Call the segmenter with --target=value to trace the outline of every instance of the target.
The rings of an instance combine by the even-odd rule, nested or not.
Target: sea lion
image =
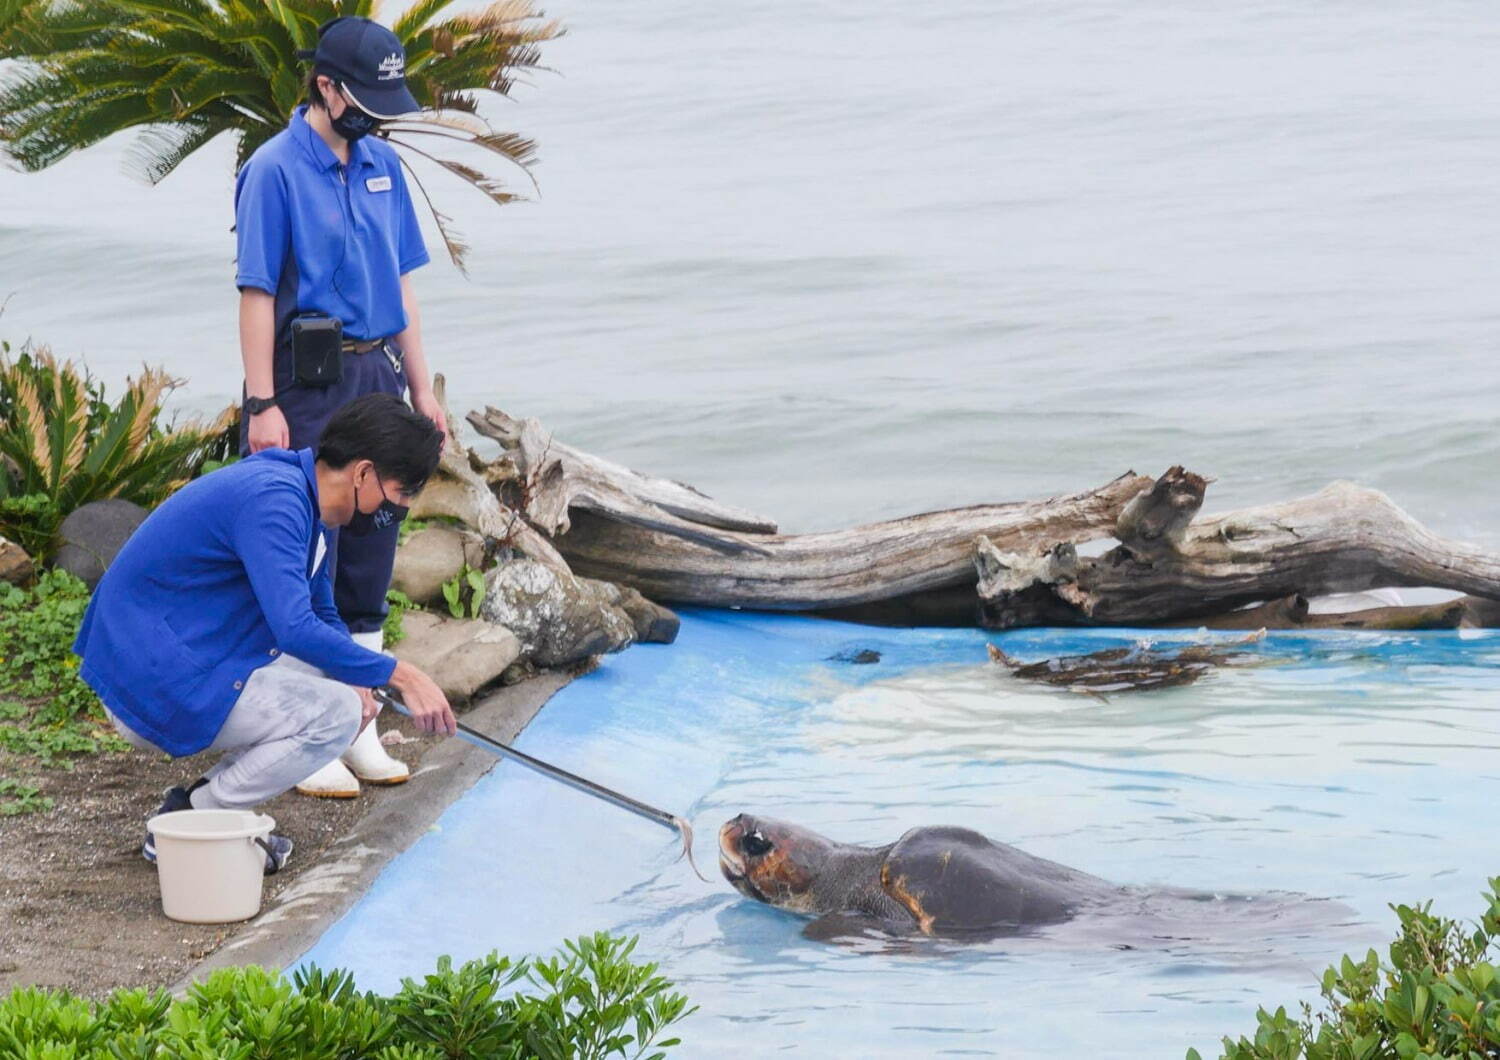
[[[803,933],[815,939],[871,933],[962,938],[990,938],[1021,933],[1033,927],[1065,921],[1124,892],[1109,882],[992,841],[977,832],[957,827],[917,827],[889,845],[871,848],[839,843],[784,821],[742,814],[722,825],[719,837],[721,872],[740,894],[776,907],[816,918]]]

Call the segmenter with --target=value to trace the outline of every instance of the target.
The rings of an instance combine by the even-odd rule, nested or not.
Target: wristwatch
[[[258,415],[268,409],[277,405],[277,399],[274,395],[266,398],[250,397],[245,398],[242,404],[244,411],[251,416]]]

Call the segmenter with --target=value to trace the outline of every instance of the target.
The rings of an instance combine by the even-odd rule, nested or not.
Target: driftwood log
[[[1128,500],[1150,484],[1151,479],[1129,473],[1099,488],[1047,500],[978,506],[925,514],[838,531],[797,535],[778,534],[773,521],[714,501],[690,487],[637,473],[552,440],[534,420],[519,421],[494,408],[467,417],[478,433],[497,441],[517,470],[517,480],[501,488],[519,491],[513,503],[553,538],[559,552],[579,575],[630,585],[652,599],[675,603],[796,611],[841,608],[961,586],[972,603],[974,540],[980,535],[1021,547],[1036,539],[1081,542],[1107,536]]]
[[[1255,665],[1263,661],[1262,657],[1240,650],[1265,638],[1266,630],[1260,629],[1244,638],[1226,642],[1158,647],[1148,644],[1106,649],[1085,654],[1054,657],[1039,662],[1025,663],[1010,657],[994,643],[986,645],[991,661],[1003,667],[1017,678],[1099,696],[1115,693],[1148,690],[1186,685],[1221,667]]]
[[[1157,480],[1129,473],[1094,489],[1040,500],[971,506],[828,532],[782,535],[772,519],[713,499],[682,483],[646,475],[557,441],[534,419],[519,419],[491,407],[467,416],[476,432],[500,444],[500,456],[486,461],[451,437],[441,467],[413,514],[450,515],[477,530],[493,545],[511,547],[557,570],[631,586],[654,600],[709,606],[811,612],[875,623],[991,626],[1191,624],[1223,628],[1447,628],[1500,624],[1500,555],[1431,534],[1377,491],[1338,482],[1310,497],[1201,519],[1199,515],[1209,480],[1176,466]],[[1326,615],[1312,614],[1306,599],[1327,594],[1426,585],[1470,594],[1449,604]],[[1079,556],[1077,545],[1114,538],[1119,544],[1096,557]]]
[[[1307,597],[1294,595],[1206,619],[1181,619],[1158,624],[1164,628],[1205,628],[1219,630],[1275,629],[1279,630],[1324,629],[1411,631],[1485,627],[1495,625],[1500,616],[1500,602],[1465,595],[1447,602],[1422,605],[1375,607],[1357,611],[1313,613]]]
[[[434,395],[443,408],[449,431],[437,471],[414,500],[410,514],[415,519],[442,517],[458,520],[491,542],[500,542],[518,548],[532,558],[555,570],[566,572],[569,566],[550,541],[518,512],[512,510],[499,500],[496,488],[517,477],[516,468],[503,460],[485,464],[457,439],[454,420],[446,402],[445,378],[440,373],[434,377]]]
[[[1081,558],[1070,543],[1061,541],[1027,553],[1010,551],[990,540],[980,540],[976,558],[982,624],[992,628],[1044,625],[1133,625],[1220,616],[1256,602],[1315,596],[1388,587],[1429,586],[1460,591],[1489,599],[1500,598],[1500,555],[1439,537],[1421,526],[1380,492],[1340,481],[1306,498],[1198,519],[1208,480],[1175,466],[1124,507],[1114,531],[1120,545],[1095,558]]]
[[[745,510],[718,503],[690,486],[640,473],[558,442],[533,418],[518,420],[491,406],[484,413],[472,412],[467,419],[476,431],[499,442],[516,471],[516,496],[533,524],[555,539],[567,534],[572,526],[571,508],[593,512],[619,522],[688,539],[730,554],[760,552],[756,542],[739,535],[775,534],[777,523]]]

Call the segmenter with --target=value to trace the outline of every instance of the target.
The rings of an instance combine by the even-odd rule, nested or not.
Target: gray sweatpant
[[[332,679],[311,666],[283,653],[273,662],[252,672],[208,752],[226,752],[208,771],[208,792],[214,801],[227,808],[248,809],[284,793],[347,750],[359,731],[362,711],[359,695],[352,687]],[[160,752],[159,748],[133,731],[111,714],[111,720],[124,739],[138,748]]]

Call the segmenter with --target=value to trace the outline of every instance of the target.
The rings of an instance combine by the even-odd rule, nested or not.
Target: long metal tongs
[[[649,805],[531,756],[459,722],[456,733],[468,742],[514,761],[538,773],[675,831],[681,836],[682,853],[697,876],[705,882],[710,882],[699,870],[693,857],[693,829],[685,819]],[[382,703],[409,717],[411,712],[385,688],[375,688],[372,693]]]

